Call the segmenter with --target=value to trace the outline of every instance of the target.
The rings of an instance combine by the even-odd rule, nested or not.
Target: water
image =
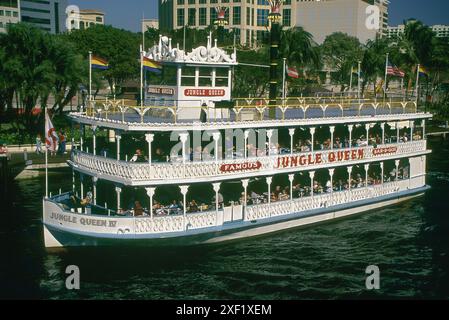
[[[72,248],[48,253],[43,247],[41,219],[41,198],[44,181],[40,179],[17,182],[10,186],[11,193],[1,214],[0,239],[2,254],[0,266],[0,298],[103,299],[276,299],[406,298],[449,299],[449,204],[446,198],[449,192],[449,142],[436,139],[429,143],[434,152],[428,159],[429,172],[428,183],[433,187],[424,197],[395,206],[343,220],[243,241],[215,246],[171,249],[121,248]],[[65,267],[74,264],[79,266],[81,274],[81,291],[68,291],[65,287]],[[379,265],[381,290],[368,292],[365,288],[365,268],[369,265]],[[61,181],[62,188],[70,188],[71,176],[68,171],[52,177],[51,181]]]

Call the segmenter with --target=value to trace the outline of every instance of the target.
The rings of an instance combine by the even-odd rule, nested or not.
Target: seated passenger
[[[134,206],[134,216],[141,216],[145,213],[144,212],[143,208],[140,202],[139,201],[135,201]]]

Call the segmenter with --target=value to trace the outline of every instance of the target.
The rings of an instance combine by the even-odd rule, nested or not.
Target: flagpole
[[[351,95],[352,89],[353,73],[353,65],[351,65],[350,75],[350,79],[349,92]]]
[[[385,104],[386,93],[387,87],[387,83],[388,67],[389,57],[389,53],[387,53],[386,56],[385,74],[384,83],[384,93],[383,98]]]
[[[93,100],[92,99],[92,51],[89,51],[89,101]]]
[[[286,95],[285,89],[286,75],[286,58],[283,58],[283,90],[282,88],[283,92],[283,104],[285,103]]]
[[[359,103],[360,103],[361,94],[360,90],[361,92],[361,78],[360,80],[361,76],[361,61],[358,61],[358,95]]]
[[[45,150],[45,197],[47,200],[48,196],[48,153],[47,134],[49,133],[45,132],[46,130],[47,132],[47,109],[45,105],[44,108],[44,115],[45,121],[44,126],[44,132]]]
[[[417,65],[417,69],[416,72],[417,70],[416,86],[416,102],[418,105],[419,96],[418,98],[419,90],[419,78],[420,68],[420,64]]]
[[[141,74],[140,92],[140,103],[142,108],[143,106],[143,50],[141,45],[140,47],[140,56],[141,64],[140,62]]]

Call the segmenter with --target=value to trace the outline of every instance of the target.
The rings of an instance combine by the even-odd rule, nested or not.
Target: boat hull
[[[72,231],[44,222],[44,239],[46,248],[63,247],[104,246],[180,246],[203,245],[234,241],[266,235],[309,225],[326,222],[347,217],[404,202],[423,195],[430,188],[427,186],[375,198],[330,207],[295,213],[266,220],[268,221],[237,222],[225,224],[221,229],[213,228],[191,232],[181,232],[169,234],[150,234],[132,235],[125,237],[118,235],[101,235]]]

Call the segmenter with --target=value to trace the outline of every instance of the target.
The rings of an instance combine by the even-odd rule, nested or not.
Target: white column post
[[[331,150],[335,149],[334,148],[334,138],[335,126],[330,126],[329,129],[330,129],[331,139]]]
[[[179,186],[180,188],[181,193],[183,196],[183,226],[184,232],[186,229],[186,218],[187,208],[186,197],[189,187],[188,185],[183,185],[185,186]]]
[[[179,136],[182,143],[182,156],[183,164],[187,163],[186,162],[186,142],[188,138],[189,134],[187,133],[180,133]]]
[[[329,171],[331,186],[331,195],[333,192],[333,177],[335,170],[336,169],[331,168],[333,169],[328,169]]]
[[[294,144],[294,140],[295,128],[291,128],[289,129],[290,141],[290,145],[291,155],[293,155]]]
[[[152,162],[152,143],[154,140],[154,134],[148,133],[144,135],[146,136],[145,137],[147,144],[148,142],[148,161],[150,165]]]
[[[397,143],[399,143],[400,135],[400,133],[399,122],[396,122],[397,139]]]
[[[382,130],[382,145],[386,144],[385,143],[385,123],[381,123],[380,125]]]
[[[96,205],[97,203],[97,187],[98,177],[92,177],[93,189],[93,204]]]
[[[383,186],[384,182],[384,162],[382,162],[380,163],[381,171],[381,183]]]
[[[351,180],[352,176],[352,171],[353,167],[352,166],[348,166],[347,168],[348,174],[348,190],[351,191],[351,186],[352,178]]]
[[[244,189],[244,195],[243,212],[243,221],[245,221],[247,206],[247,200],[248,202],[247,195],[247,190],[249,183],[249,179],[243,179],[242,181],[242,185]]]
[[[272,177],[266,177],[266,182],[268,186],[268,204],[271,204],[271,189]],[[271,212],[270,215],[271,217]]]
[[[216,226],[218,226],[218,222],[219,206],[219,199],[218,201],[219,192],[221,184],[222,183],[213,183],[212,185],[215,192],[215,196],[216,214]]]
[[[290,201],[294,200],[293,199],[293,186],[294,178],[294,174],[289,174],[288,176],[290,184]]]
[[[313,189],[314,185],[314,181],[315,171],[311,171],[310,170],[309,175],[311,182],[311,195],[313,198],[314,194],[314,190]]]
[[[426,120],[424,120],[426,119],[422,120],[422,126],[423,130],[422,135],[422,139],[425,139],[426,137]]]
[[[369,134],[370,124],[365,124],[366,133],[366,137],[367,145],[369,145]]]
[[[250,134],[249,130],[245,130],[244,133],[244,158],[247,159],[248,157],[248,142],[249,132]]]
[[[149,197],[150,201],[150,209],[149,207],[151,219],[153,219],[153,199],[155,192],[156,188],[151,187],[147,187],[146,190],[147,196]]]
[[[120,196],[122,191],[122,188],[121,188],[117,186],[116,185],[115,192],[116,190],[117,202],[117,212],[120,211],[121,207],[121,200]]]
[[[84,141],[83,137],[84,125],[80,124],[80,148],[82,152],[83,150]]]
[[[364,166],[365,172],[365,186],[367,189],[368,185],[368,180],[369,168],[369,164],[365,164]]]
[[[120,160],[120,142],[122,137],[120,137],[122,136],[116,133],[115,138],[116,138],[117,152],[117,160]]]
[[[311,152],[314,152],[314,136],[316,129],[315,127],[310,127],[309,129],[311,136],[311,144],[312,144],[311,148]]]
[[[214,151],[215,157],[215,161],[218,162],[219,158],[219,151],[220,153],[219,147],[219,143],[221,134],[218,130],[217,132],[213,132],[213,139],[215,143],[215,153]]]
[[[268,143],[268,156],[271,156],[271,140],[273,133],[273,129],[268,129],[266,133],[267,133]]]
[[[96,155],[96,136],[97,126],[92,126],[91,128],[93,132],[93,155]]]
[[[351,150],[353,145],[352,140],[352,133],[354,125],[348,125],[349,137],[349,147]]]
[[[395,160],[395,165],[396,169],[395,174],[395,181],[399,180],[398,179],[399,170],[400,160]]]
[[[84,176],[82,173],[80,176],[80,189],[81,195],[80,193],[81,199],[84,198]]]
[[[413,140],[414,123],[414,122],[412,119],[409,123],[410,123],[410,142],[414,141]]]
[[[72,192],[75,193],[75,172],[72,168]]]

